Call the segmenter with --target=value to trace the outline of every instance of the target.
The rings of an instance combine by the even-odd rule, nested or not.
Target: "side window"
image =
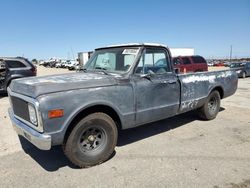
[[[247,67],[250,68],[250,63],[247,63]]]
[[[190,60],[188,59],[190,58],[184,57],[182,59],[184,65],[191,64]]]
[[[19,68],[26,67],[22,62],[14,60],[7,60],[5,61],[9,68]]]
[[[196,56],[192,57],[194,63],[206,63],[205,59],[199,56]]]
[[[155,49],[147,48],[143,55],[142,55],[136,70],[136,73],[145,74],[149,73],[150,72],[156,74],[161,74],[172,71],[171,70],[170,67],[170,62],[169,57],[165,50],[161,49]]]
[[[116,66],[115,68],[116,62],[115,64],[116,60],[116,57],[114,53],[107,53],[103,54],[99,54],[96,59],[95,68],[97,68],[109,70],[115,70]]]
[[[180,65],[181,63],[180,58],[173,58],[173,64],[176,65]]]
[[[134,55],[124,55],[124,66],[126,67],[127,66],[131,66],[134,61],[135,57]]]

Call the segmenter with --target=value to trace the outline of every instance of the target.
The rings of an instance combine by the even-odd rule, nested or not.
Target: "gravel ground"
[[[250,187],[250,93],[250,78],[239,80],[239,87],[235,95],[222,101],[222,108],[216,119],[212,121],[202,121],[198,120],[196,114],[192,112],[181,115],[148,125],[124,131],[120,135],[114,156],[106,162],[97,166],[85,169],[80,169],[72,165],[65,157],[60,147],[56,147],[49,151],[41,151],[36,148],[25,140],[18,137],[12,127],[6,111],[9,106],[8,97],[0,95],[0,187],[96,187],[200,187],[211,187],[215,188],[222,187],[234,188],[239,187]],[[64,69],[53,69],[38,67],[38,75],[56,74],[63,73],[68,71]],[[213,70],[218,70],[218,68],[213,68]]]

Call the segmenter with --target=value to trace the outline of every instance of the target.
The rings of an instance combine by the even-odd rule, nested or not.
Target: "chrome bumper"
[[[16,118],[15,118],[12,110],[10,109],[7,111],[9,112],[9,116],[12,122],[14,128],[18,135],[20,135],[27,139],[27,140],[38,148],[42,150],[50,150],[51,146],[51,137],[50,135],[42,134],[36,131],[25,124]]]

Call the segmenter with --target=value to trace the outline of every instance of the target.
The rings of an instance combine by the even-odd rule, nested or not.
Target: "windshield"
[[[107,71],[108,72],[118,72],[122,73],[127,71],[134,62],[137,55],[139,51],[139,48],[123,47],[119,47],[117,48],[113,48],[98,50],[94,52],[90,59],[85,66],[86,71],[87,70],[98,70],[98,69]]]
[[[240,63],[232,63],[230,66],[230,68],[233,68],[244,67],[244,64]]]

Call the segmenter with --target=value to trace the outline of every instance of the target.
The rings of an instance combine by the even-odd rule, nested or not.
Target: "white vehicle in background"
[[[44,60],[40,60],[38,64],[38,65],[42,65],[46,62]]]
[[[65,66],[66,60],[60,60],[59,62],[55,64],[55,67],[58,68],[63,68],[64,64]]]
[[[75,68],[79,63],[79,62],[74,60],[70,60],[70,63],[68,65],[68,69],[71,70],[75,70]]]
[[[59,62],[55,64],[55,68],[60,68],[62,63],[60,62]]]

